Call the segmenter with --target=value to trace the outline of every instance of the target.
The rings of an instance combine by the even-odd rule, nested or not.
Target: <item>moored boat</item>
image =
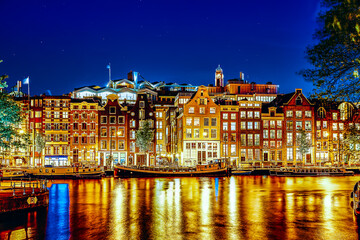
[[[250,170],[244,169],[239,169],[235,170],[232,170],[231,173],[233,175],[250,175],[252,172],[252,170],[248,169]]]
[[[354,186],[353,190],[350,195],[351,200],[351,207],[353,208],[353,212],[356,218],[360,216],[360,182],[356,182],[356,184]]]
[[[296,167],[292,168],[288,167],[290,168],[282,168],[270,171],[270,175],[273,176],[350,176],[354,175],[354,172],[350,171],[348,171],[344,168],[328,168],[324,167],[308,168],[302,168]]]
[[[55,179],[77,178],[99,178],[103,176],[104,172],[102,168],[93,168],[71,167],[41,167],[39,168],[29,169],[28,172],[31,176],[36,178]]]
[[[218,163],[203,165],[198,165],[195,167],[178,167],[174,168],[168,167],[148,167],[134,166],[130,167],[118,165],[114,166],[114,176],[117,177],[125,177],[123,178],[132,177],[199,177],[204,176],[208,177],[215,176],[226,176],[230,174],[231,170],[222,164]]]
[[[5,168],[0,170],[0,178],[1,180],[20,179],[25,178],[27,177],[27,173],[24,171],[16,169],[9,169]]]

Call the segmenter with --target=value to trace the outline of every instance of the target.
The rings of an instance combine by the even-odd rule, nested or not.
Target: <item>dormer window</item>
[[[296,99],[296,105],[302,105],[302,99],[299,95]]]

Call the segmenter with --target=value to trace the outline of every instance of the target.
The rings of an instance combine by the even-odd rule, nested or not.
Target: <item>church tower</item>
[[[215,78],[215,87],[224,87],[224,76],[223,71],[220,66],[219,64],[217,68],[216,67]]]

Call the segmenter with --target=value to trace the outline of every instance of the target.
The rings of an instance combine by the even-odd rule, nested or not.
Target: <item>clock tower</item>
[[[223,71],[220,66],[219,64],[217,68],[216,67],[215,78],[215,87],[224,87],[224,76]]]

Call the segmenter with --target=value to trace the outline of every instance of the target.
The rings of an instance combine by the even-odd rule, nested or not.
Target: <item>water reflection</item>
[[[47,219],[46,238],[53,239],[208,239],[358,239],[358,228],[349,205],[349,194],[358,177],[285,178],[256,176],[239,176],[227,178],[179,178],[119,179],[107,178],[99,180],[67,180],[50,189],[51,202]],[[44,220],[37,215],[21,223],[22,227],[27,225],[39,240],[45,233]],[[2,227],[0,238],[8,236]]]

